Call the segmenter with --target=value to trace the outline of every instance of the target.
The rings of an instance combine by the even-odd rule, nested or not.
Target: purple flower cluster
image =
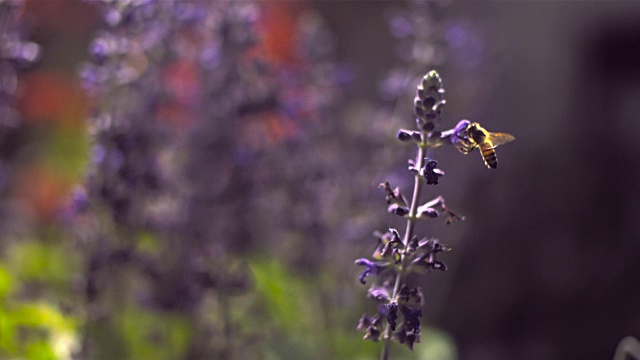
[[[141,305],[158,310],[181,313],[202,330],[194,336],[187,354],[192,358],[228,358],[229,348],[238,340],[220,339],[223,348],[214,348],[208,334],[219,333],[225,336],[231,332],[218,329],[222,326],[198,315],[200,306],[208,295],[215,295],[224,311],[228,311],[228,297],[247,288],[247,270],[232,259],[251,243],[250,219],[245,208],[251,194],[251,159],[254,155],[242,130],[246,120],[280,109],[279,84],[272,68],[256,54],[258,7],[250,2],[124,1],[96,1],[101,7],[105,28],[97,34],[90,46],[92,61],[81,68],[80,73],[88,91],[97,101],[89,124],[93,141],[91,162],[85,184],[89,206],[83,206],[101,227],[95,229],[87,247],[85,279],[85,298],[91,309],[108,302],[102,296],[116,280],[104,281],[106,274],[125,265],[144,280],[146,291],[135,290],[135,300]],[[140,251],[140,232],[150,233],[159,250],[156,254]],[[82,354],[89,357],[96,351],[89,342],[101,343],[100,339],[87,339]],[[88,314],[88,328],[97,327],[96,314]]]
[[[454,220],[464,220],[448,208],[442,195],[421,205],[419,205],[423,184],[436,185],[444,172],[437,168],[437,161],[426,156],[426,150],[447,144],[451,145],[453,129],[445,132],[432,131],[440,121],[443,106],[445,103],[442,82],[437,72],[431,70],[421,79],[414,102],[417,130],[400,130],[396,136],[401,142],[417,144],[418,150],[417,157],[409,161],[409,169],[415,180],[414,190],[410,202],[398,187],[394,188],[386,181],[379,186],[384,190],[389,213],[405,218],[407,222],[406,230],[402,236],[398,230],[391,228],[383,234],[378,234],[378,242],[371,259],[357,259],[356,264],[365,267],[358,280],[364,284],[369,276],[375,275],[379,281],[372,283],[367,295],[378,303],[378,312],[373,315],[363,315],[357,328],[366,332],[365,339],[383,340],[382,360],[388,358],[390,340],[394,339],[412,349],[415,342],[420,342],[420,338],[423,296],[421,289],[407,284],[407,275],[413,273],[423,273],[435,270],[445,271],[447,267],[438,257],[440,253],[448,252],[450,248],[434,238],[421,238],[413,232],[417,220],[435,218],[445,215],[447,225]]]
[[[292,60],[273,66],[278,80],[279,104],[276,115],[282,127],[280,139],[257,155],[258,160],[252,170],[253,181],[253,205],[251,215],[261,237],[261,242],[275,254],[287,256],[286,260],[290,265],[311,273],[317,273],[330,261],[343,266],[347,272],[352,256],[347,255],[353,248],[349,241],[335,243],[334,238],[354,235],[354,220],[335,215],[358,205],[362,200],[354,189],[371,180],[364,173],[354,174],[352,160],[364,164],[361,159],[345,158],[342,154],[367,155],[359,150],[364,146],[371,148],[374,144],[366,144],[375,132],[362,128],[362,133],[350,134],[349,121],[334,121],[341,116],[337,112],[344,103],[344,87],[350,80],[350,73],[336,61],[335,40],[327,23],[317,11],[304,10],[293,24],[292,39]],[[318,295],[326,302],[335,301],[335,296],[328,290]],[[302,235],[306,241],[296,242],[295,251],[291,247],[291,242]],[[335,141],[344,137],[358,139],[359,143],[352,141]],[[342,254],[344,261],[336,261],[336,254]],[[269,132],[262,131],[262,138]]]
[[[18,76],[19,71],[28,67],[35,63],[41,56],[41,46],[25,39],[28,32],[27,24],[21,16],[25,1],[19,0],[1,0],[0,5],[0,140],[18,126],[20,121],[18,113],[14,108],[19,85]]]
[[[408,2],[407,8],[389,10],[387,17],[388,23],[391,34],[398,39],[396,50],[398,56],[403,63],[391,69],[380,86],[380,91],[383,98],[394,100],[405,94],[407,81],[419,77],[421,69],[443,65],[448,50],[447,41],[443,34],[442,24],[437,15],[438,10],[446,4],[435,1],[423,1],[415,0]]]
[[[42,49],[40,45],[27,40],[30,30],[24,14],[24,0],[0,0],[0,227],[4,234],[22,229],[24,223],[22,211],[15,201],[11,201],[9,193],[12,175],[10,170],[14,165],[16,150],[20,145],[20,138],[16,135],[21,124],[20,116],[16,108],[19,95],[22,91],[20,77],[21,73],[38,61],[42,53]]]
[[[165,41],[171,29],[166,10],[168,3],[147,1],[134,2],[114,1],[105,3],[102,9],[107,28],[98,33],[90,45],[91,63],[85,63],[79,71],[87,90],[98,102],[89,121],[90,130],[93,140],[90,167],[87,176],[87,191],[91,200],[108,209],[116,224],[132,227],[151,227],[155,225],[148,209],[155,205],[163,184],[159,155],[166,144],[166,128],[157,115],[165,94],[160,79],[161,54],[168,52]]]
[[[209,257],[223,257],[229,250],[240,251],[250,245],[246,212],[242,208],[251,193],[250,170],[249,165],[254,161],[255,149],[251,147],[243,126],[250,121],[258,121],[263,114],[275,111],[280,107],[278,83],[270,66],[259,56],[251,53],[257,43],[256,22],[260,13],[257,5],[247,2],[240,3],[216,2],[211,3],[195,2],[190,6],[200,7],[199,12],[208,16],[192,29],[202,41],[197,50],[201,54],[196,61],[200,88],[203,98],[198,107],[198,118],[187,132],[184,150],[186,160],[180,172],[184,174],[181,182],[185,196],[184,211],[185,221],[179,225],[181,234],[192,242],[194,250]]]

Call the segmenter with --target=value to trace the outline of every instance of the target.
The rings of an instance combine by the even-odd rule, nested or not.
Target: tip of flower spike
[[[442,81],[437,71],[433,70],[432,70],[425,74],[425,75],[422,80],[420,85],[421,85],[423,89],[433,88],[437,89],[441,89],[442,87]]]
[[[424,76],[417,88],[416,96],[414,99],[414,112],[418,119],[417,122],[418,127],[424,131],[432,131],[434,124],[438,122],[442,113],[442,109],[446,102],[444,98],[444,90],[442,87],[442,82],[437,72],[431,71]]]

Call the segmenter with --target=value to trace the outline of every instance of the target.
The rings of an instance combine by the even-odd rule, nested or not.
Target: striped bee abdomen
[[[497,156],[493,146],[489,143],[485,142],[480,144],[480,148],[482,156],[487,167],[492,168],[497,168]]]

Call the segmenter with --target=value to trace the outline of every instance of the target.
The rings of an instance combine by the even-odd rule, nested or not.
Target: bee
[[[457,125],[453,131],[451,138],[452,142],[460,152],[467,154],[477,148],[479,149],[485,163],[488,168],[497,168],[497,158],[495,148],[498,146],[516,140],[513,135],[505,133],[493,133],[488,131],[476,122],[472,123],[467,120],[462,120]]]

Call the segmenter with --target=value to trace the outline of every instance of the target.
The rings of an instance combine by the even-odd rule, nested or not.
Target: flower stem
[[[407,221],[406,230],[402,241],[404,249],[406,249],[409,241],[413,235],[419,203],[422,188],[423,180],[420,174],[416,174],[414,177],[414,186],[411,204],[409,213],[407,217]],[[396,298],[400,289],[400,286],[403,280],[405,267],[405,252],[401,253],[400,268],[396,275],[395,283],[391,299],[393,302]],[[391,325],[387,322],[383,339],[384,344],[381,353],[380,360],[388,360],[392,333]],[[425,158],[425,143],[420,143],[418,152],[416,168],[421,170],[424,166]],[[422,132],[423,139],[426,139],[426,133]]]

